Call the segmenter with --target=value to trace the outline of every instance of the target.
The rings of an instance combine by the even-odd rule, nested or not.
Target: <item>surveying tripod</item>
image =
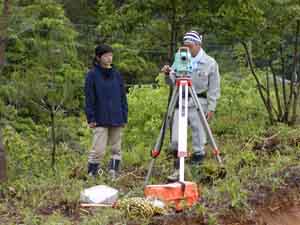
[[[198,97],[192,84],[192,80],[191,76],[187,73],[180,76],[175,76],[175,86],[173,90],[166,114],[161,129],[154,148],[151,153],[152,158],[145,181],[145,185],[147,185],[153,168],[155,159],[160,153],[162,147],[166,129],[169,125],[170,127],[171,121],[178,101],[178,111],[179,109],[178,118],[178,130],[171,132],[178,132],[178,144],[177,157],[179,157],[179,181],[184,183],[184,158],[187,157],[187,147],[188,115],[188,99],[189,95],[190,95],[199,115],[202,124],[204,128],[210,142],[213,148],[212,150],[214,155],[219,163],[222,164],[222,160],[218,148],[214,139]]]

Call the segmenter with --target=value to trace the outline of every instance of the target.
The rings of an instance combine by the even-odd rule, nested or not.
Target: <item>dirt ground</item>
[[[224,215],[220,215],[217,219],[217,223],[220,225],[300,225],[300,166],[295,166],[297,167],[288,168],[277,176],[283,176],[285,179],[284,185],[274,192],[270,187],[263,186],[253,192],[253,193],[249,200],[251,208],[247,211],[241,213],[237,212],[229,212]],[[155,218],[152,224],[150,225],[208,225],[209,223],[207,218],[197,216],[181,214],[176,215],[158,218]],[[284,177],[286,173],[288,176]],[[216,211],[219,209],[213,209]]]
[[[262,223],[260,224],[273,225],[299,225],[300,223],[300,206],[291,206],[291,207],[281,210],[273,212],[271,210],[263,211],[260,213],[262,214],[261,217]]]
[[[295,166],[282,171],[278,176],[284,177],[284,184],[277,190],[275,192],[271,190],[271,188],[266,186],[262,186],[253,192],[252,196],[250,198],[249,203],[253,209],[250,213],[249,211],[241,215],[231,214],[233,215],[225,215],[220,218],[219,223],[223,225],[300,225],[300,166]]]
[[[300,201],[295,204],[295,202],[274,202],[270,205],[262,207],[257,208],[251,213],[247,214],[247,212],[241,215],[239,214],[231,214],[223,215],[218,218],[218,224],[221,225],[300,225]],[[169,216],[165,217],[157,218],[150,224],[152,225],[207,225],[209,224],[207,219],[200,217],[188,215],[179,214],[177,215]]]
[[[241,218],[243,217],[237,218],[232,217],[229,215],[224,217],[219,220],[219,224],[222,225],[300,225],[300,207],[299,205],[297,206],[292,206],[285,208],[270,208],[272,207],[266,208],[261,208],[256,210],[255,214],[255,218],[249,219],[251,218]]]
[[[252,193],[249,198],[249,204],[250,208],[245,210],[242,212],[235,212],[231,210],[227,210],[225,214],[216,216],[217,223],[211,223],[207,217],[186,212],[160,217],[156,217],[152,218],[151,225],[207,225],[211,224],[228,225],[300,225],[300,166],[295,166],[282,171],[276,175],[284,178],[283,185],[275,191],[270,187],[268,185],[252,188]],[[80,224],[82,212],[83,209],[77,204],[71,204],[67,202],[61,202],[56,205],[47,207],[42,207],[37,210],[38,214],[47,216],[52,214],[56,211],[60,211],[64,215],[69,218],[75,224]],[[225,206],[219,205],[208,208],[213,212],[218,212]],[[92,210],[84,209],[85,215],[93,215]],[[0,216],[0,224],[7,224],[1,218]],[[128,223],[128,225],[136,225],[136,223]],[[13,217],[13,207],[10,213]]]

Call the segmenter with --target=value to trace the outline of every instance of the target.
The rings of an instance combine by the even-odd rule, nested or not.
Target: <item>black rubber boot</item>
[[[180,164],[180,159],[178,158],[177,157],[174,161],[174,169],[175,169],[179,170]]]
[[[194,165],[198,165],[202,164],[204,159],[205,159],[205,155],[203,154],[193,154],[190,161],[190,164]]]
[[[120,160],[116,159],[111,159],[110,163],[109,164],[109,174],[111,175],[112,179],[116,179],[117,174],[119,171]]]
[[[179,158],[176,158],[174,161],[174,169],[173,173],[169,176],[167,177],[168,181],[173,182],[175,182],[179,180],[179,167],[180,163]]]
[[[97,175],[99,168],[99,163],[88,163],[88,175],[96,177],[95,176]]]

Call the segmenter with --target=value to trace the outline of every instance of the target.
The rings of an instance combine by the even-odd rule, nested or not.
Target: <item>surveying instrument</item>
[[[176,209],[180,209],[179,199],[185,199],[190,206],[197,202],[199,197],[197,185],[192,182],[186,182],[184,179],[184,169],[185,157],[187,157],[188,119],[188,101],[190,96],[196,108],[201,122],[211,144],[213,153],[219,163],[222,164],[222,160],[218,148],[214,139],[212,133],[201,105],[192,83],[191,73],[192,73],[191,55],[187,47],[180,47],[176,53],[174,62],[172,66],[172,69],[175,76],[175,86],[173,89],[166,114],[158,137],[156,141],[154,149],[151,152],[152,160],[149,166],[149,170],[145,179],[145,188],[144,192],[147,197],[156,197],[168,202],[172,202],[176,204]],[[166,130],[171,123],[175,109],[178,104],[178,130],[173,130],[172,132],[178,132],[178,141],[177,156],[179,159],[179,181],[177,182],[164,185],[147,185],[154,165],[155,158],[158,157],[161,151]]]

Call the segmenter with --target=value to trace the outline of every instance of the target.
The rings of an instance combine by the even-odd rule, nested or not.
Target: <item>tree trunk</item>
[[[275,95],[276,99],[277,106],[278,112],[277,117],[277,121],[281,121],[283,116],[283,112],[282,110],[280,98],[280,94],[277,82],[276,74],[274,69],[272,65],[272,63],[270,60],[269,65],[269,66],[271,70],[273,79]]]
[[[4,0],[3,5],[3,10],[2,15],[0,18],[0,69],[1,71],[5,62],[5,53],[7,41],[7,33],[9,17],[9,12],[10,0]],[[7,179],[6,156],[4,147],[1,134],[1,127],[0,130],[0,180],[1,182],[6,180]]]
[[[286,123],[288,120],[288,110],[287,101],[286,84],[286,76],[285,61],[283,53],[283,46],[284,45],[280,44],[280,57],[281,65],[282,83],[282,87],[283,101],[283,105],[284,111],[282,116],[281,121]]]
[[[3,143],[1,133],[0,134],[0,182],[2,182],[6,180],[7,179],[7,175],[6,160],[6,156]]]
[[[55,114],[53,109],[50,114],[51,118],[51,128],[52,144],[52,148],[51,161],[51,165],[53,169],[54,169],[56,154],[56,141],[55,124]]]
[[[177,29],[176,13],[177,15],[176,6],[176,2],[174,1],[172,1],[172,5],[171,26],[171,35],[170,40],[169,53],[169,57],[168,55],[169,60],[167,60],[171,63],[173,61],[175,52],[176,52],[177,34],[178,30],[177,32],[178,27]]]
[[[293,94],[294,96],[294,100],[292,108],[292,113],[291,122],[290,120],[291,125],[295,124],[297,117],[298,100],[300,90],[299,87],[299,78],[296,76],[300,76],[298,74],[299,71],[297,71],[299,63],[299,48],[298,50],[299,41],[298,37],[300,32],[300,20],[297,20],[296,27],[296,33],[295,50],[294,57],[293,72],[295,80],[295,85],[297,88]]]
[[[9,17],[10,0],[4,0],[3,5],[3,10],[2,15],[0,18],[0,68],[1,66],[1,69],[5,62],[5,53],[7,41],[7,32]]]
[[[243,46],[246,53],[246,58],[252,74],[254,77],[255,78],[258,90],[258,91],[266,109],[269,116],[269,118],[270,124],[274,124],[274,121],[272,107],[268,103],[263,91],[266,91],[266,89],[261,83],[255,71],[254,66],[254,65],[250,51],[247,44],[248,43],[242,42],[241,43]]]

